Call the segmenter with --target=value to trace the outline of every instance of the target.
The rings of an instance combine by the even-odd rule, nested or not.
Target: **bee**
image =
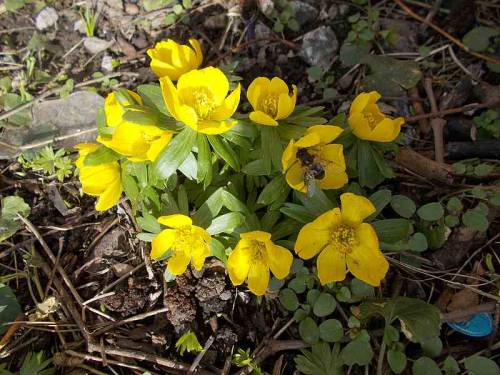
[[[311,155],[306,148],[299,148],[296,154],[297,159],[301,162],[301,166],[304,170],[304,181],[306,185],[308,194],[310,196],[314,195],[316,187],[316,179],[323,179],[325,175],[325,171],[323,167],[320,163],[316,161],[314,155]]]

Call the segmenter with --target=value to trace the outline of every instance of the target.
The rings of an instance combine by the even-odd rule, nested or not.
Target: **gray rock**
[[[294,18],[298,21],[300,25],[305,25],[309,23],[314,21],[318,17],[319,13],[318,9],[311,5],[302,1],[295,0],[288,3],[292,8],[294,10],[295,14]]]
[[[101,68],[104,72],[109,73],[113,71],[112,58],[110,55],[107,54],[103,56],[101,63]]]
[[[263,14],[269,17],[274,9],[274,1],[272,0],[258,0],[258,5]]]
[[[208,17],[207,17],[205,21],[204,20],[204,25],[207,29],[211,29],[215,30],[219,29],[223,29],[225,28],[228,21],[225,13],[221,13],[219,14],[212,15]]]
[[[112,46],[114,43],[114,41],[108,41],[95,37],[86,37],[83,43],[85,48],[88,52],[92,54],[96,54],[105,50]]]
[[[78,91],[62,99],[51,100],[35,104],[32,109],[32,115],[33,119],[30,125],[25,127],[5,127],[0,140],[13,146],[14,148],[0,147],[0,159],[6,159],[16,157],[25,149],[32,149],[34,145],[44,146],[56,140],[55,146],[72,148],[77,143],[94,142],[97,132],[96,121],[97,111],[104,106],[104,99],[96,93],[88,91]]]
[[[273,31],[266,25],[262,22],[258,21],[255,27],[255,35],[256,39],[267,39],[271,37],[273,33]]]
[[[36,22],[35,22],[37,30],[44,30],[56,24],[56,23],[58,19],[58,15],[55,9],[51,7],[46,7],[40,11],[36,17]]]
[[[315,65],[320,67],[325,70],[328,70],[331,66],[338,50],[339,44],[336,36],[332,29],[326,26],[322,26],[305,34],[303,38],[301,49],[299,53],[302,59],[311,65]]]
[[[73,30],[76,31],[81,34],[86,34],[86,30],[85,23],[81,18],[74,23]]]

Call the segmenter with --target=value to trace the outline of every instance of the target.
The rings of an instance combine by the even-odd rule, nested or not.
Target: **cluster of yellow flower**
[[[231,93],[229,80],[220,69],[213,67],[199,68],[204,57],[198,41],[189,39],[190,46],[178,44],[171,40],[163,41],[147,52],[151,59],[151,68],[158,77],[164,102],[171,116],[177,121],[199,133],[213,135],[225,133],[238,123],[233,117],[240,102],[241,87],[239,83]],[[388,264],[380,250],[377,236],[372,226],[362,221],[375,212],[374,206],[367,198],[350,193],[341,194],[341,206],[323,214],[300,230],[294,249],[300,258],[309,259],[318,254],[317,261],[318,276],[322,284],[344,280],[347,270],[359,279],[373,286],[378,286],[388,270]],[[339,189],[348,182],[342,144],[331,143],[344,131],[340,127],[329,125],[315,125],[309,127],[300,139],[290,141],[282,156],[282,170],[290,187],[302,192],[308,192],[308,179],[313,179],[321,189]],[[137,124],[124,118],[126,106],[143,105],[140,95],[128,90],[125,98],[112,93],[106,98],[104,111],[110,136],[100,135],[96,141],[133,162],[154,161],[175,135],[172,131],[162,129],[154,124]],[[239,285],[247,280],[249,289],[257,295],[264,295],[269,283],[270,271],[280,280],[289,274],[293,259],[289,250],[272,242],[270,233],[259,231],[241,233],[240,239],[227,261],[228,272],[233,285]],[[155,259],[164,258],[169,251],[167,268],[174,275],[183,274],[190,262],[195,269],[200,270],[210,252],[211,235],[204,229],[194,225],[188,216],[176,214],[159,218],[158,222],[167,227],[153,239],[151,257]],[[292,93],[283,79],[258,77],[248,86],[247,97],[253,109],[248,118],[258,125],[275,127],[294,112],[297,98],[297,87],[292,84]],[[120,163],[116,161],[95,165],[85,165],[84,160],[88,154],[98,149],[99,144],[79,144],[80,158],[75,162],[79,169],[83,192],[98,197],[96,210],[106,210],[117,204],[122,192]],[[390,142],[396,138],[404,121],[400,118],[392,119],[382,114],[376,103],[381,96],[375,92],[359,94],[351,104],[348,120],[352,133],[360,139],[381,142]]]

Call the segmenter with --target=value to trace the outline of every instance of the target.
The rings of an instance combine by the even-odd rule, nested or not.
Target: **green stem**
[[[382,343],[380,349],[377,365],[377,375],[383,375],[383,367],[384,359],[386,348],[386,342],[384,338],[382,341]]]

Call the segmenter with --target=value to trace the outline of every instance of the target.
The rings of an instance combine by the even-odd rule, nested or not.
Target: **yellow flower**
[[[228,257],[227,266],[230,279],[235,286],[242,284],[247,278],[250,291],[256,295],[264,295],[268,287],[270,275],[268,274],[270,269],[276,278],[283,279],[289,274],[293,259],[292,255],[288,249],[274,244],[271,240],[271,234],[263,231],[255,231],[240,234],[240,240],[235,248]]]
[[[318,275],[322,285],[332,282],[344,280],[348,269],[357,278],[373,286],[378,286],[388,271],[389,265],[379,248],[378,238],[375,231],[371,225],[362,221],[377,210],[367,198],[350,193],[345,193],[340,196],[341,208],[335,208],[323,214],[312,222],[305,225],[300,231],[295,246],[296,253],[303,259],[310,259],[319,253],[317,260]]]
[[[329,144],[343,132],[342,128],[336,126],[326,125],[316,125],[308,128],[304,136],[297,141],[291,140],[282,155],[282,161],[283,173],[286,173],[286,178],[287,182],[292,188],[302,192],[307,193],[309,183],[316,181],[321,189],[336,189],[341,187],[347,183],[348,179],[346,172],[345,173],[346,166],[343,153],[343,146],[339,144]]]
[[[293,92],[290,96],[289,89],[287,85],[282,79],[275,77],[270,80],[265,77],[258,77],[252,82],[248,88],[247,95],[248,99],[254,110],[248,115],[252,121],[258,124],[270,126],[278,126],[277,120],[285,119],[292,113],[295,107],[297,96],[297,87],[292,84]]]
[[[219,68],[208,67],[200,70],[192,70],[180,77],[176,88],[170,78],[166,76],[160,79],[160,83],[164,100],[169,111],[176,120],[181,122],[198,132],[208,134],[220,134],[226,132],[236,125],[238,121],[230,119],[236,110],[240,100],[240,85],[231,93],[227,96],[229,89],[229,80]]]
[[[84,160],[86,156],[99,148],[98,144],[79,144],[74,147],[79,150],[79,156],[75,163],[79,170],[79,178],[82,185],[83,192],[89,195],[99,197],[95,207],[97,211],[104,211],[114,206],[120,198],[122,192],[121,175],[121,169],[119,163],[115,161],[93,166],[84,166]]]
[[[368,93],[362,93],[357,96],[351,104],[348,122],[354,134],[359,138],[365,140],[381,142],[389,142],[394,141],[399,133],[404,122],[404,118],[400,117],[393,119],[386,116],[381,112],[376,103],[382,97],[378,92],[373,91]]]
[[[104,109],[108,126],[115,129],[111,137],[98,136],[97,141],[102,144],[118,153],[127,157],[130,161],[137,162],[148,160],[154,161],[159,154],[170,141],[172,137],[173,132],[161,129],[153,125],[141,125],[122,119],[125,112],[124,106],[135,104],[127,101],[119,103],[114,92],[106,97]],[[131,91],[127,90],[129,95],[139,104],[142,104],[142,100],[139,95]]]
[[[162,231],[153,239],[152,244],[151,258],[156,259],[163,257],[168,250],[172,250],[172,255],[167,262],[167,270],[174,275],[179,275],[185,272],[190,261],[194,268],[199,271],[203,267],[206,257],[210,255],[209,243],[211,240],[209,233],[204,229],[198,226],[192,225],[192,220],[187,216],[178,214],[158,217],[158,223],[165,225],[169,228]]]
[[[173,81],[178,80],[181,75],[198,68],[201,64],[203,59],[203,54],[199,42],[195,39],[189,39],[190,46],[179,44],[169,38],[168,40],[157,43],[153,49],[148,49],[147,53],[151,60],[150,66],[156,76],[161,77],[167,76]]]

